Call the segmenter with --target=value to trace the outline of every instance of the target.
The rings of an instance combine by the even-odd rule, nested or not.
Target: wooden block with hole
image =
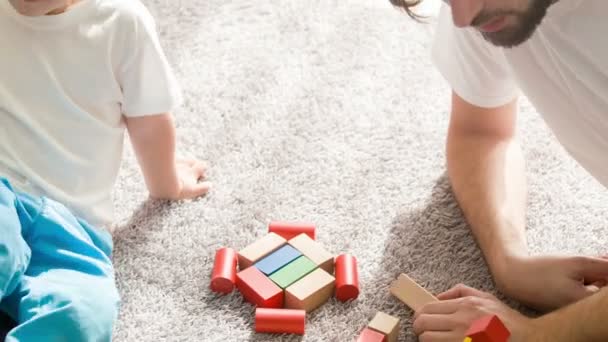
[[[330,274],[333,274],[334,270],[334,259],[333,255],[323,248],[323,246],[314,240],[310,238],[307,234],[301,234],[289,240],[288,243],[314,262],[316,264]]]
[[[378,312],[376,315],[368,325],[369,328],[376,331],[381,333],[386,336],[386,342],[396,342],[398,338],[399,330],[399,319],[390,315],[386,314],[382,312]]]
[[[251,244],[239,251],[238,255],[239,269],[243,270],[249,267],[262,258],[267,255],[278,249],[286,243],[286,240],[282,237],[274,233],[269,233],[269,234]]]
[[[425,305],[432,302],[438,301],[438,299],[405,274],[401,274],[392,284],[389,291],[413,310],[416,311]]]
[[[297,309],[301,309],[310,312],[329,300],[333,293],[335,282],[335,278],[324,270],[318,267],[317,269],[285,289],[285,304],[286,308]]]

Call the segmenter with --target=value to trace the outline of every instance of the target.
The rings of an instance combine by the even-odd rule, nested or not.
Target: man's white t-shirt
[[[133,117],[169,112],[178,104],[180,97],[177,83],[160,46],[153,18],[139,0],[82,0],[63,14],[39,17],[26,17],[17,13],[8,0],[0,0],[0,176],[7,177],[18,190],[52,198],[64,204],[78,215],[93,224],[107,226],[113,219],[111,193],[120,166],[125,129],[124,116]]]
[[[440,13],[433,54],[435,64],[457,94],[470,103],[482,107],[497,107],[512,101],[520,91],[526,95],[553,131],[560,142],[579,163],[604,185],[608,185],[608,0],[560,0],[550,7],[547,15],[533,36],[523,44],[515,48],[507,49],[496,47],[485,41],[479,32],[473,28],[458,29],[453,25],[450,8],[444,5]]]

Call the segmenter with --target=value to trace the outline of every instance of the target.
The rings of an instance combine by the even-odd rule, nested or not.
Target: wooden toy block
[[[357,340],[357,342],[386,342],[386,336],[383,334],[366,327],[367,328],[363,329]]]
[[[390,288],[390,292],[413,310],[416,311],[428,303],[439,300],[426,290],[405,274],[401,274],[393,283]]]
[[[347,254],[342,254],[336,258],[335,268],[336,286],[336,296],[338,300],[345,301],[357,298],[359,293],[357,262],[354,256]]]
[[[215,292],[227,294],[233,291],[236,280],[236,274],[237,260],[236,251],[231,248],[222,248],[216,251],[210,286],[211,290]]]
[[[335,278],[321,268],[318,268],[290,286],[285,289],[285,308],[300,309],[310,312],[324,303],[332,296],[335,282]]]
[[[239,270],[244,270],[265,256],[276,250],[286,243],[286,239],[274,233],[269,233],[269,234],[247,246],[238,253]]]
[[[270,279],[283,289],[284,289],[311,272],[317,267],[311,260],[304,256],[300,256],[300,257],[296,259],[276,272],[271,275]]]
[[[298,250],[304,255],[310,259],[327,272],[333,275],[334,269],[334,260],[333,255],[326,251],[321,244],[312,239],[306,234],[301,234],[288,241],[289,244]]]
[[[510,333],[497,315],[487,315],[473,322],[465,335],[474,342],[507,342],[509,338]]]
[[[463,342],[472,342],[472,339],[468,337],[466,337]]]
[[[284,294],[282,290],[266,276],[255,267],[250,267],[236,274],[236,283],[237,287],[245,299],[251,303],[259,307],[274,308],[278,308],[283,307],[284,301]]]
[[[269,275],[288,264],[294,260],[302,255],[299,251],[290,245],[284,245],[284,246],[275,251],[258,261],[255,265],[263,274]]]
[[[287,240],[291,239],[296,236],[303,233],[308,235],[311,239],[315,240],[315,225],[311,223],[299,222],[272,221],[270,222],[268,231],[275,233],[283,237]]]
[[[398,338],[399,330],[399,319],[395,317],[389,315],[379,311],[376,315],[368,325],[369,328],[376,331],[381,333],[386,336],[388,342],[396,342]]]
[[[303,310],[281,309],[256,308],[255,317],[255,328],[256,332],[269,333],[287,333],[304,335],[305,330],[305,316],[306,312]]]

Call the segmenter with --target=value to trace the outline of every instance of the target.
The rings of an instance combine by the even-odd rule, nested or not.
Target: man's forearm
[[[525,231],[526,188],[524,159],[518,142],[513,138],[502,138],[482,133],[463,134],[451,129],[448,137],[447,156],[449,177],[456,197],[495,277],[506,267],[505,262],[506,257],[527,254]]]
[[[529,335],[524,341],[549,342],[603,342],[608,341],[608,324],[605,323],[608,318],[608,288],[605,288],[598,293],[585,299],[570,305],[562,309],[533,320],[532,324],[529,330]]]

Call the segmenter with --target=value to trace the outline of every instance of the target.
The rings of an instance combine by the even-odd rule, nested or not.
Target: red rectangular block
[[[383,334],[366,327],[361,333],[358,338],[356,342],[386,342],[386,336]]]
[[[283,307],[284,299],[284,291],[254,266],[252,266],[236,274],[236,285],[239,290],[245,299],[256,306],[264,308],[279,308]]]
[[[465,334],[475,342],[507,342],[510,335],[510,333],[499,318],[497,315],[490,315],[489,316],[485,316],[473,322]]]

